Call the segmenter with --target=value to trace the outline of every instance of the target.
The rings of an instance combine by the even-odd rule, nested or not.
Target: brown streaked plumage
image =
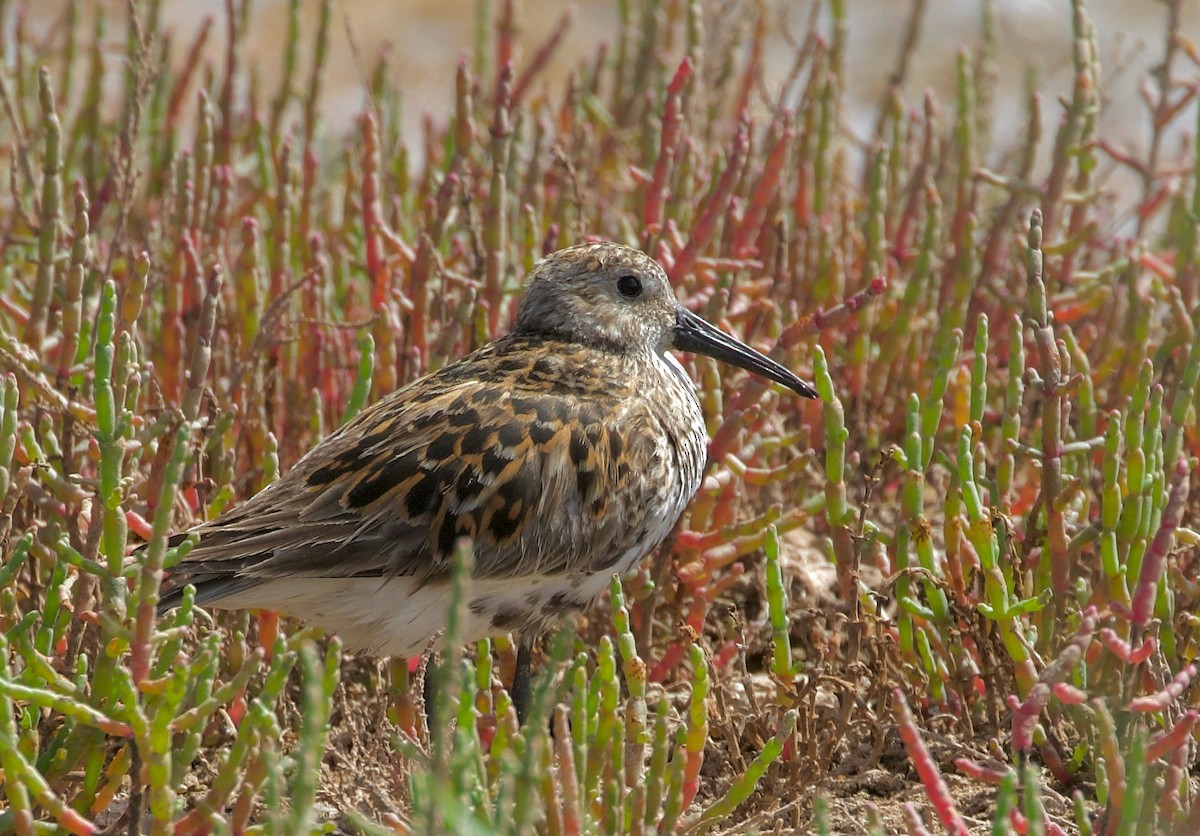
[[[568,248],[543,259],[533,271],[512,332],[457,361],[388,395],[312,449],[282,478],[237,508],[195,529],[200,542],[171,572],[160,609],[177,605],[183,584],[195,584],[198,604],[224,608],[263,607],[291,613],[340,635],[349,649],[402,657],[420,653],[444,624],[451,555],[459,536],[473,539],[475,555],[464,641],[516,630],[526,641],[548,622],[587,604],[615,573],[629,570],[664,539],[699,486],[706,453],[705,427],[693,385],[669,350],[697,351],[741,366],[812,398],[816,393],[795,375],[680,307],[661,268],[643,252],[604,242]]]

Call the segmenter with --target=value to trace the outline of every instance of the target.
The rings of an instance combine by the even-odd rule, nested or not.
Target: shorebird
[[[159,611],[178,605],[185,584],[195,585],[197,605],[227,609],[264,608],[291,614],[340,636],[348,651],[407,658],[423,653],[445,625],[449,602],[452,555],[460,538],[470,538],[475,555],[461,640],[473,641],[512,631],[519,639],[514,702],[527,698],[531,642],[550,624],[590,603],[615,574],[629,571],[664,540],[701,484],[708,439],[694,385],[670,350],[703,354],[740,367],[812,399],[816,390],[780,364],[713,326],[678,303],[663,268],[640,251],[608,242],[566,248],[543,259],[532,271],[511,332],[458,360],[387,395],[311,449],[285,475],[240,506],[194,529],[199,543],[169,572]]]

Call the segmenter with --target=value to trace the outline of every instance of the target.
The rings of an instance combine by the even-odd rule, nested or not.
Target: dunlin
[[[452,553],[460,537],[471,538],[475,558],[461,638],[467,642],[511,631],[519,636],[519,669],[527,677],[530,642],[550,623],[589,604],[614,574],[627,572],[664,540],[699,487],[706,456],[706,430],[694,386],[670,350],[699,353],[737,365],[812,399],[817,393],[797,375],[680,306],[660,265],[637,250],[607,242],[571,247],[544,258],[532,272],[511,333],[382,399],[309,451],[290,471],[244,504],[195,529],[200,541],[169,574],[160,610],[178,605],[184,584],[195,584],[197,604],[220,608],[267,608],[291,614],[341,636],[348,650],[387,656],[416,656],[442,631],[447,613]]]

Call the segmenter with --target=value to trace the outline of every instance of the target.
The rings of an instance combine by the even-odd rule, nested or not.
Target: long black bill
[[[807,398],[817,398],[818,394],[812,386],[775,361],[720,330],[696,314],[680,306],[678,310],[674,338],[674,347],[678,350],[700,354],[735,365],[752,373],[780,384]]]

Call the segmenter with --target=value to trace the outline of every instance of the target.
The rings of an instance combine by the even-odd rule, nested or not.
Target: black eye
[[[623,296],[631,298],[639,296],[642,291],[642,285],[640,279],[633,275],[624,275],[617,279],[617,289]]]

